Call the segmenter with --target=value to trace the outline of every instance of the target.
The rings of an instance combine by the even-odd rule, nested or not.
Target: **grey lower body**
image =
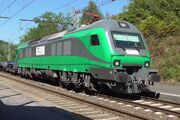
[[[160,82],[160,76],[157,72],[156,70],[147,69],[147,68],[140,69],[136,72],[134,72],[130,74],[124,69],[102,68],[92,68],[91,71],[91,73],[95,79],[100,80],[102,80],[101,84],[105,85],[111,90],[117,93],[134,94],[141,93],[145,91],[149,91],[149,85],[154,85],[154,82]]]

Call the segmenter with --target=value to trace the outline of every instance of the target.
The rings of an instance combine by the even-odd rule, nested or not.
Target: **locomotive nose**
[[[130,66],[142,66],[142,68],[145,64],[147,68],[148,66],[149,68],[150,62],[150,58],[149,57],[139,56],[125,56],[115,55],[117,56],[113,56],[112,59],[113,67],[117,67]]]

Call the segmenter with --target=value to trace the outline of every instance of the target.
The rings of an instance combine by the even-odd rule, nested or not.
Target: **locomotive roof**
[[[24,43],[20,45],[19,45],[17,49],[21,49],[27,47],[28,46],[28,42],[27,42],[25,43]]]
[[[63,38],[64,35],[69,34],[76,32],[82,31],[87,29],[98,28],[103,28],[108,31],[114,30],[115,31],[131,32],[135,33],[139,33],[139,30],[132,24],[126,21],[121,21],[113,20],[103,19],[105,20],[101,20],[88,25],[86,25],[76,29],[76,30],[68,32],[66,31],[60,32],[46,36],[37,41],[38,40],[31,41],[22,45],[18,47],[20,49],[25,47],[29,45],[32,46],[30,45],[35,45],[43,43],[48,41],[51,40],[58,38]],[[119,22],[120,24],[121,22],[127,24],[128,26],[128,28],[124,28],[119,26]]]
[[[66,30],[61,32],[60,32],[46,36],[41,39],[40,38],[40,42],[42,40],[49,40],[57,38],[63,37],[63,36],[67,31]]]
[[[126,21],[119,21],[115,20],[103,19],[105,20],[101,20],[85,26],[79,28],[74,31],[69,32],[65,33],[67,34],[80,31],[93,28],[99,28],[97,27],[102,28],[103,28],[108,31],[114,30],[115,31],[122,31],[126,32],[139,33],[139,31],[133,24]],[[126,28],[120,27],[119,23],[123,23],[127,24],[128,27]]]

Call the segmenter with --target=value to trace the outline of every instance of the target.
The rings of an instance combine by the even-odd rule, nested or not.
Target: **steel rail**
[[[175,106],[179,106],[180,108],[180,103],[167,100],[157,99],[147,97],[141,96],[141,99],[145,100],[158,102],[166,104],[169,104]]]
[[[167,109],[165,109],[153,106],[148,105],[135,102],[134,102],[131,100],[124,99],[116,97],[109,96],[102,94],[104,95],[100,94],[98,95],[105,98],[110,98],[108,99],[114,100],[118,102],[122,102],[128,104],[138,107],[141,107],[147,109],[153,110],[157,112],[161,112],[167,114],[168,115],[172,115],[176,116],[180,118],[180,112],[174,111]],[[162,101],[165,103],[166,102],[166,104],[169,103],[170,104],[174,104],[174,102],[167,101],[163,101],[162,99]],[[160,103],[161,100],[156,100],[154,101],[159,101]],[[177,102],[177,106],[180,106],[178,104]],[[153,100],[152,98],[151,100]]]

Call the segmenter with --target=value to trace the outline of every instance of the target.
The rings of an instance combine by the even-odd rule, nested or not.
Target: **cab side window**
[[[92,35],[91,38],[91,44],[92,46],[96,46],[100,45],[98,35]]]

